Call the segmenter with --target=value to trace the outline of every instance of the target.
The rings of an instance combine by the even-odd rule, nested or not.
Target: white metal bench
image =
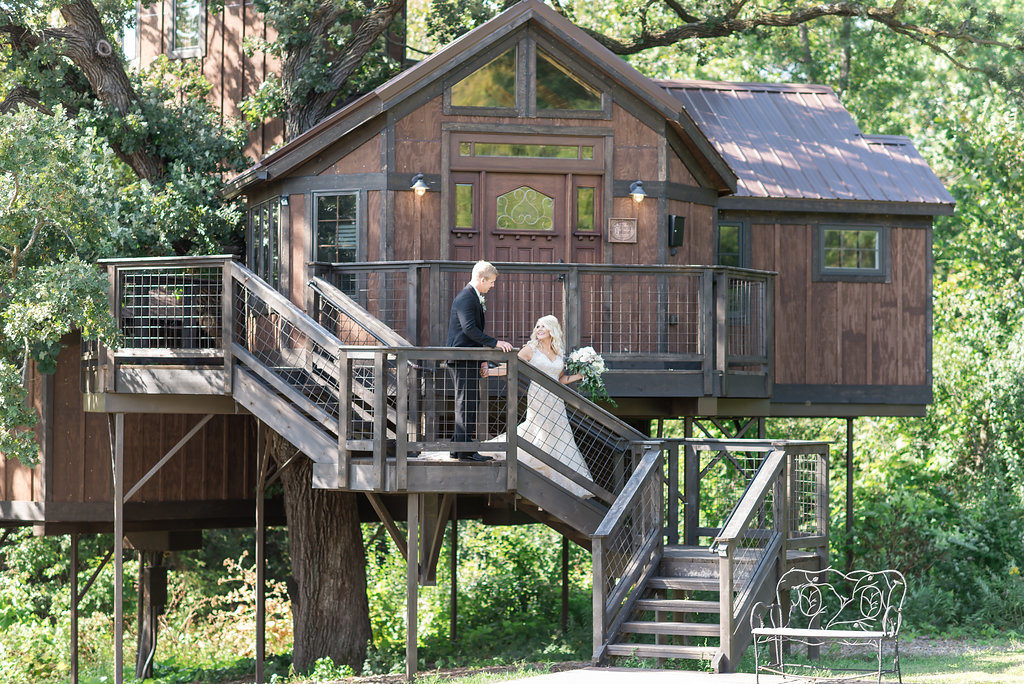
[[[828,676],[828,681],[861,678],[871,669],[829,668],[785,661],[784,645],[792,643],[806,644],[811,649],[823,643],[850,645],[873,645],[877,652],[877,678],[880,683],[883,675],[895,675],[902,684],[899,662],[898,638],[906,589],[906,579],[896,569],[873,572],[859,570],[846,574],[833,568],[815,571],[794,569],[785,573],[777,584],[775,602],[769,606],[763,603],[755,604],[750,619],[755,655],[755,672],[758,679],[761,672],[805,679],[819,678],[812,672],[824,669],[844,674]],[[758,648],[763,645],[769,646],[770,662],[766,665],[760,662]],[[883,665],[883,651],[890,642],[892,646],[892,668]]]

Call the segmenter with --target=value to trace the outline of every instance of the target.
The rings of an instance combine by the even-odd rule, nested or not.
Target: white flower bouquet
[[[567,374],[577,374],[582,376],[580,390],[582,394],[592,401],[605,401],[614,406],[616,405],[607,392],[602,376],[606,369],[604,359],[591,347],[587,346],[575,350],[569,354],[566,369]]]

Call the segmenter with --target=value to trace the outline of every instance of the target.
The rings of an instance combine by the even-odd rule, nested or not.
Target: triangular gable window
[[[451,105],[456,106],[469,107],[516,108],[516,54],[514,48],[509,50],[454,85],[451,89]]]
[[[537,49],[536,68],[536,110],[602,110],[601,93],[582,83],[541,51]]]

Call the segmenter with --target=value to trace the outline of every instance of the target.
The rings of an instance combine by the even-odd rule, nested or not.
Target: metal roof
[[[739,177],[736,197],[821,200],[841,200],[898,203],[913,205],[954,205],[953,199],[908,138],[900,136],[865,136],[829,86],[802,84],[768,84],[662,80],[657,82],[679,101]]]

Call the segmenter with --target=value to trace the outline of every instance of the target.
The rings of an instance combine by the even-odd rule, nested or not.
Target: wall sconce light
[[[424,178],[424,173],[418,173],[413,177],[410,189],[414,191],[417,196],[423,196],[429,187]]]
[[[289,197],[286,195],[282,195],[280,198],[280,206],[286,207],[289,206]]]
[[[635,203],[640,204],[646,196],[646,194],[643,188],[642,181],[638,180],[632,183],[629,190],[629,193]]]

